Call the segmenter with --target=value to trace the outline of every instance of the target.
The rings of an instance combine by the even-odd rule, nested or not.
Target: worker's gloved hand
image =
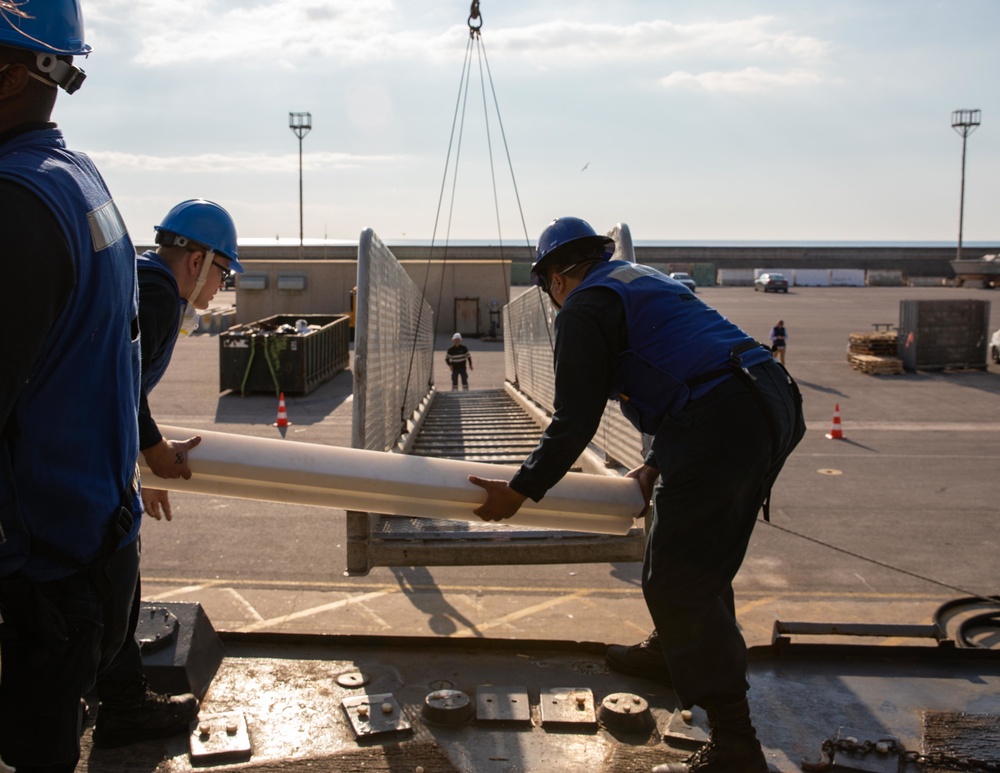
[[[644,517],[650,509],[652,493],[657,479],[659,476],[659,469],[644,464],[628,472],[625,477],[633,478],[639,481],[643,501],[647,503],[644,509],[636,517]]]
[[[467,479],[472,483],[486,490],[487,494],[486,502],[473,512],[485,521],[500,521],[512,517],[527,498],[509,487],[507,481],[486,479],[471,475]]]
[[[141,497],[145,514],[157,520],[164,518],[168,521],[172,521],[172,511],[167,490],[148,488],[143,486],[141,490]]]
[[[201,436],[195,436],[184,441],[175,441],[164,439],[154,445],[141,451],[149,469],[157,476],[163,478],[179,478],[190,479],[192,474],[188,461],[188,452],[201,443]]]

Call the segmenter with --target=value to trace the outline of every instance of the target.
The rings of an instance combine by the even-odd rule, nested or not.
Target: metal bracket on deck
[[[195,722],[189,738],[190,748],[190,758],[193,765],[218,764],[245,761],[251,758],[251,746],[246,718],[242,712],[231,712],[203,715]]]
[[[345,697],[342,706],[357,738],[367,738],[386,734],[412,731],[412,726],[403,714],[399,704],[391,693]]]
[[[954,643],[938,625],[841,623],[805,622],[788,622],[775,620],[772,636],[772,644],[789,644],[791,635],[830,636],[867,637],[922,639],[933,639],[941,647],[954,647]]]
[[[577,687],[566,687],[562,688],[552,688],[541,691],[539,701],[542,727],[574,726],[597,726],[597,719],[593,693],[589,688]]]

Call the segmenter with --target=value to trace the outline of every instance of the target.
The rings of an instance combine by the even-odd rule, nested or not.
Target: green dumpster
[[[234,327],[220,334],[220,391],[232,390],[241,394],[267,392],[277,394],[307,394],[349,366],[350,315],[326,315],[300,314],[296,315],[278,315]]]

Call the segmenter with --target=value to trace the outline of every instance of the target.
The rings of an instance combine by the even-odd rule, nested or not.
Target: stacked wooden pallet
[[[894,357],[883,357],[861,354],[863,355],[850,355],[850,363],[854,369],[868,374],[877,375],[896,375],[904,373],[903,363],[901,359]]]
[[[867,374],[878,375],[895,375],[904,373],[903,362],[898,356],[898,334],[894,332],[878,332],[874,333],[853,333],[849,335],[849,343],[847,359],[853,368]]]
[[[896,357],[898,353],[898,332],[876,332],[874,333],[852,333],[849,335],[850,353],[861,354],[883,357]]]

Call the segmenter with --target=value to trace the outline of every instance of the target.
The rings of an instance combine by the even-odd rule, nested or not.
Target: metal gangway
[[[354,448],[517,466],[534,449],[551,413],[554,382],[552,367],[553,310],[535,287],[503,307],[505,385],[502,389],[446,392],[436,390],[433,375],[433,310],[390,251],[369,228],[359,238],[357,309],[355,346],[352,444]],[[623,537],[487,523],[471,523],[349,510],[347,528],[347,573],[361,576],[377,566],[418,566],[583,563],[642,561],[645,529],[639,524]],[[619,475],[640,463],[648,441],[625,421],[617,407],[610,404],[592,448],[583,453],[574,470],[602,475]],[[618,226],[609,233],[617,242],[619,256],[631,257],[632,251],[627,226]]]

